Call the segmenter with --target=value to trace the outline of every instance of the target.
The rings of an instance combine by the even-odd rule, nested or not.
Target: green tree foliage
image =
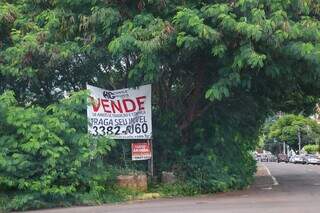
[[[87,83],[109,89],[140,85],[146,83],[153,83],[153,109],[156,167],[160,170],[167,169],[179,171],[189,161],[200,167],[205,165],[202,160],[207,159],[212,169],[201,168],[205,171],[211,171],[218,167],[222,176],[207,176],[201,180],[216,178],[223,182],[226,176],[234,178],[247,184],[254,171],[254,165],[247,155],[247,151],[255,148],[260,127],[267,115],[280,110],[284,111],[310,113],[319,96],[319,75],[320,5],[319,1],[302,0],[203,0],[199,1],[189,0],[120,0],[5,0],[0,2],[0,92],[9,89],[14,90],[19,104],[38,104],[44,107],[60,99],[64,91],[75,91],[83,89]],[[215,191],[216,184],[211,184],[211,191]],[[195,177],[189,173],[184,177]],[[235,161],[238,167],[233,166]]]
[[[319,5],[318,1],[253,1],[249,0],[229,1],[166,1],[162,0],[150,1],[137,0],[133,1],[54,1],[50,0],[40,1],[29,0],[19,1],[1,1],[1,26],[0,67],[2,78],[2,90],[9,87],[17,91],[18,97],[28,101],[46,103],[60,97],[62,90],[77,90],[83,88],[86,82],[109,88],[151,82],[158,86],[156,92],[178,99],[175,103],[185,104],[188,114],[185,123],[189,123],[197,118],[202,108],[209,101],[218,102],[225,97],[233,98],[242,95],[261,98],[257,103],[268,100],[285,108],[293,105],[313,102],[319,75],[319,59],[318,55],[319,27],[318,19]],[[181,126],[189,125],[182,122]]]
[[[103,162],[103,157],[111,148],[113,142],[105,138],[92,138],[86,134],[86,117],[82,114],[86,106],[86,97],[84,92],[78,93],[56,104],[50,105],[45,108],[37,107],[33,106],[24,108],[18,106],[12,92],[5,92],[0,98],[0,172],[0,189],[10,197],[10,202],[6,204],[8,209],[37,208],[49,205],[70,204],[80,201],[79,196],[88,193],[102,193],[106,188],[107,181],[111,174],[106,168],[106,166]]]
[[[267,117],[264,123],[260,129],[259,140],[258,138],[258,143],[257,147],[261,149],[264,149],[272,152],[273,153],[277,153],[281,151],[280,148],[280,144],[278,144],[282,142],[276,140],[275,138],[270,138],[269,135],[271,126],[278,120],[280,116],[278,115]]]
[[[309,118],[299,115],[285,115],[276,121],[270,126],[268,134],[268,138],[271,140],[275,139],[279,142],[285,142],[297,151],[298,145],[298,133],[300,130],[302,145],[309,144],[318,144],[320,139],[320,125],[315,121]]]

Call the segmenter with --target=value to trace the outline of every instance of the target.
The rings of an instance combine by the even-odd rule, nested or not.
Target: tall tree
[[[320,125],[315,121],[309,118],[299,115],[295,115],[289,114],[281,117],[269,126],[267,133],[267,140],[273,141],[277,141],[281,143],[284,142],[291,146],[292,149],[298,150],[299,144],[298,138],[298,134],[300,134],[301,142],[301,148],[307,144],[318,144],[320,139]]]

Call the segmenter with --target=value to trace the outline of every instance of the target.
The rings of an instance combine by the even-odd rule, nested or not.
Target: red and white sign
[[[152,156],[150,143],[148,142],[142,142],[138,143],[133,143],[131,144],[132,154],[132,159],[133,161],[142,160],[146,160],[151,159]]]
[[[88,132],[96,136],[106,136],[113,139],[152,139],[151,100],[151,85],[146,85],[134,88],[129,88],[111,91],[89,85],[87,85],[87,89],[90,91],[89,102],[87,109],[87,114],[89,122],[88,128]]]

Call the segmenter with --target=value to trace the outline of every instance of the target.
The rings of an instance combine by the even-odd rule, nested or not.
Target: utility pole
[[[286,144],[287,143],[283,142],[283,154],[286,154]]]
[[[301,136],[300,127],[298,130],[298,137],[299,151],[299,156],[301,153]]]

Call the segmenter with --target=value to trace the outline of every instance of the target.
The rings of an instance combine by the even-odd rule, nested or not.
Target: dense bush
[[[178,177],[178,182],[174,184],[169,184],[161,185],[157,188],[158,192],[166,196],[185,196],[198,195],[196,194],[223,192],[231,190],[241,189],[245,187],[253,181],[253,174],[256,170],[256,166],[255,162],[249,154],[246,156],[230,156],[229,159],[224,159],[215,155],[213,150],[210,150],[212,154],[205,153],[200,155],[192,156],[184,161],[179,170],[175,172]]]
[[[218,106],[213,109],[209,109],[206,114],[193,124],[188,133],[189,138],[187,143],[182,143],[182,136],[174,126],[176,117],[169,113],[165,112],[163,114],[159,113],[154,117],[156,127],[154,132],[156,140],[154,141],[156,170],[160,171],[174,171],[178,177],[181,184],[176,184],[172,191],[169,187],[165,187],[165,194],[176,194],[175,189],[182,194],[186,194],[213,193],[223,191],[238,189],[245,187],[253,181],[253,176],[256,170],[256,164],[248,150],[254,150],[258,142],[257,137],[259,133],[255,127],[260,125],[259,120],[262,120],[263,113],[254,115],[249,113],[254,107],[262,112],[263,108],[258,108],[250,104],[244,100],[243,105],[224,107]],[[221,103],[222,106],[228,105],[226,103]],[[247,126],[249,122],[252,126]]]
[[[302,148],[309,154],[314,154],[318,152],[320,152],[320,146],[318,145],[312,144],[308,144],[310,145],[306,145]]]
[[[201,193],[211,193],[227,191],[231,189],[240,189],[246,186],[251,183],[253,173],[255,170],[255,165],[253,161],[250,168],[253,172],[247,173],[243,170],[247,169],[243,159],[237,158],[242,162],[234,162],[238,168],[229,164],[223,162],[223,159],[209,159],[214,156],[199,155],[201,156],[193,156],[190,161],[186,163],[185,172],[186,181],[194,187]]]
[[[0,96],[0,190],[6,193],[10,202],[5,205],[9,209],[16,209],[37,208],[45,206],[66,205],[81,202],[87,197],[98,199],[100,194],[106,191],[112,185],[108,185],[107,181],[112,179],[113,174],[111,169],[108,169],[102,159],[111,148],[113,141],[105,138],[93,138],[87,134],[87,124],[84,112],[86,105],[86,97],[84,92],[77,93],[62,101],[44,108],[34,106],[30,107],[19,107],[12,92],[7,92]]]

